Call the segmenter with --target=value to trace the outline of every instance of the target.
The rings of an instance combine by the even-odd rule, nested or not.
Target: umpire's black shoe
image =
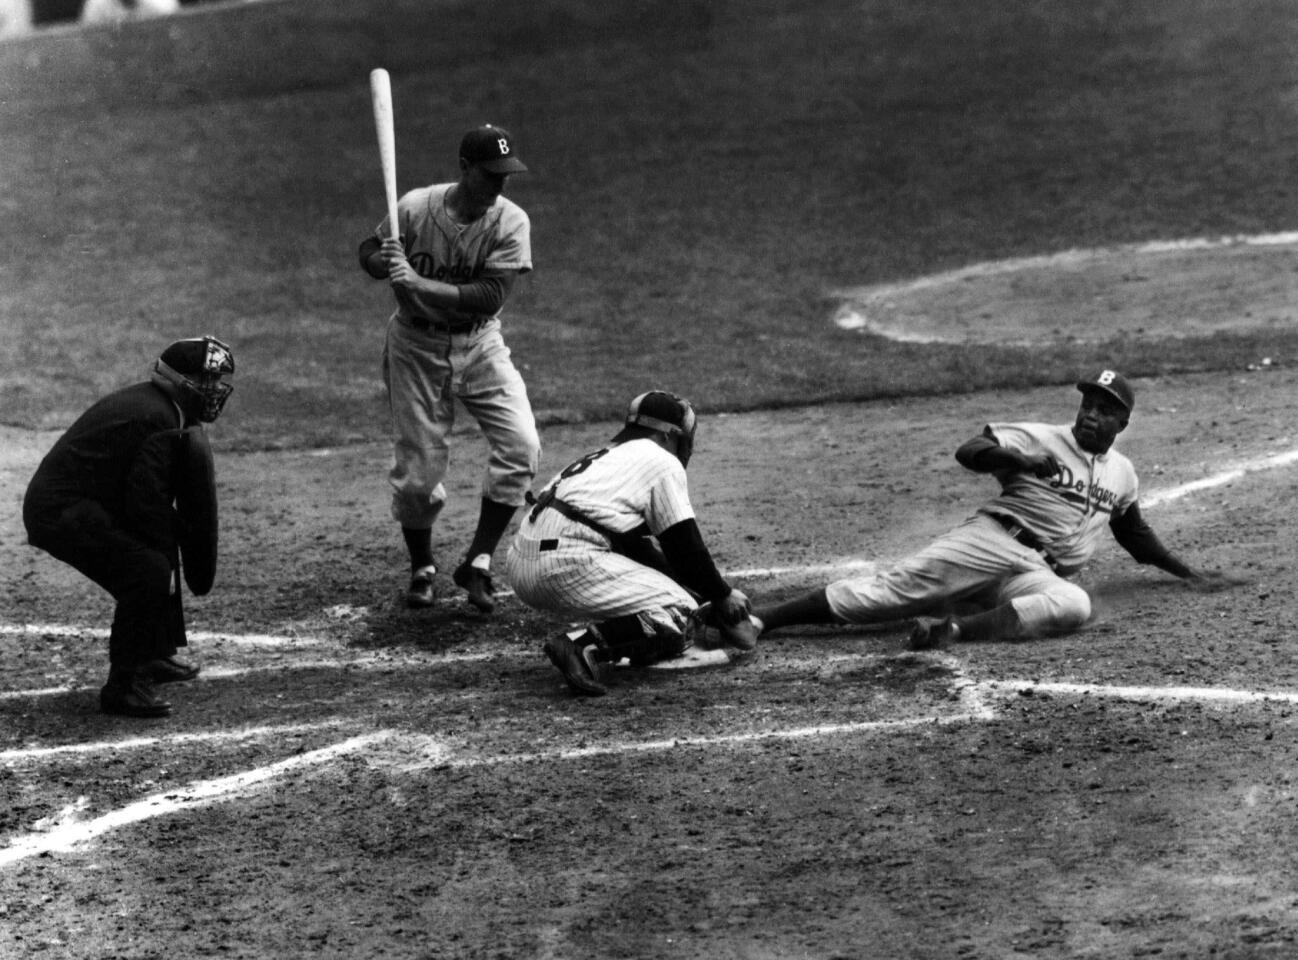
[[[111,670],[107,682],[101,690],[100,699],[101,711],[107,714],[144,718],[155,718],[170,715],[172,708],[171,703],[158,698],[146,668],[131,670]]]
[[[200,667],[179,661],[172,656],[152,660],[143,668],[147,673],[151,681],[156,684],[183,682],[195,679],[200,674]]]
[[[590,696],[601,696],[607,693],[607,688],[598,681],[594,658],[595,646],[591,645],[585,648],[580,648],[566,634],[545,641],[543,649],[555,667],[562,673],[570,688],[576,694]]]
[[[435,601],[433,576],[436,572],[435,567],[427,566],[415,571],[410,581],[405,598],[407,606],[413,608],[425,608],[433,606]]]
[[[453,573],[453,579],[456,584],[467,591],[470,603],[486,614],[492,612],[495,606],[494,589],[490,572],[474,566],[466,559]]]

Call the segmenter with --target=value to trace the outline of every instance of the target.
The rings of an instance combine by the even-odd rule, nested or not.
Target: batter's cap
[[[461,141],[459,155],[469,162],[495,174],[506,174],[526,171],[527,167],[516,156],[513,138],[506,129],[490,124],[483,124],[466,132]]]
[[[1103,369],[1093,376],[1077,381],[1077,388],[1084,393],[1097,390],[1105,393],[1117,400],[1129,413],[1134,409],[1134,391],[1127,379],[1115,371],[1108,369]]]

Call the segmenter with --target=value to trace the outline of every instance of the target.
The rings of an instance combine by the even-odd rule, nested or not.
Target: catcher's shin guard
[[[588,628],[611,661],[616,662],[624,657],[634,666],[645,666],[681,655],[690,644],[684,631],[668,624],[637,615],[627,615],[593,624]]]

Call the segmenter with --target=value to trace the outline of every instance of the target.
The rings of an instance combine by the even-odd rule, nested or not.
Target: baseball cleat
[[[142,718],[155,718],[169,715],[172,709],[171,704],[157,697],[145,668],[130,672],[111,672],[108,681],[101,690],[100,699],[101,712],[108,714]]]
[[[494,589],[490,572],[474,566],[466,560],[454,571],[453,579],[456,584],[467,591],[470,603],[486,614],[492,612],[495,606]]]
[[[154,684],[160,684],[182,682],[193,680],[199,675],[200,670],[198,666],[185,663],[176,659],[172,656],[152,660],[143,669]]]
[[[599,682],[595,656],[597,649],[593,643],[581,649],[568,637],[564,635],[547,640],[543,646],[544,651],[554,666],[562,673],[570,688],[576,694],[590,696],[601,696],[607,693],[607,688]]]
[[[761,629],[757,622],[750,615],[732,625],[721,624],[718,628],[723,645],[735,648],[745,652],[755,649]]]
[[[436,569],[429,565],[414,572],[406,593],[406,603],[409,608],[425,608],[433,606],[435,601],[433,579]]]
[[[733,625],[720,624],[711,603],[706,601],[692,612],[686,634],[689,640],[702,649],[710,650],[730,646],[745,653],[754,650],[763,628],[761,621],[751,615]]]
[[[938,649],[948,646],[959,640],[960,628],[952,616],[943,619],[924,617],[918,617],[909,639],[908,648],[915,651]]]

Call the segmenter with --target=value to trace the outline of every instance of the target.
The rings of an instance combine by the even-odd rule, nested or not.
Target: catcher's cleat
[[[152,660],[143,668],[151,681],[156,684],[183,682],[195,679],[200,674],[200,667],[179,661],[173,656]]]
[[[909,639],[909,649],[918,651],[944,648],[958,641],[960,636],[960,628],[952,616],[942,619],[923,617],[918,617]]]
[[[101,688],[100,699],[101,711],[108,714],[142,718],[155,718],[169,715],[172,709],[171,704],[158,697],[145,669],[122,671],[111,670],[107,683]]]
[[[547,640],[543,646],[543,650],[556,668],[562,673],[570,688],[576,694],[590,696],[601,696],[607,693],[607,688],[599,682],[596,656],[599,649],[593,644],[580,648],[568,636],[563,635]]]
[[[453,579],[456,584],[467,591],[470,603],[486,614],[492,612],[495,606],[494,589],[490,572],[474,566],[467,559],[453,572]]]
[[[406,592],[406,603],[409,608],[425,608],[433,606],[435,601],[433,578],[436,572],[436,568],[432,566],[425,566],[415,571]]]

